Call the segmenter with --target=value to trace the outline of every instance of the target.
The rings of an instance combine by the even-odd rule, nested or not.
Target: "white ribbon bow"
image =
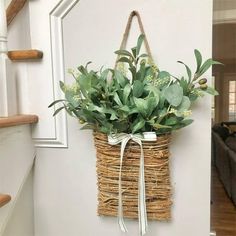
[[[144,155],[143,150],[142,141],[156,141],[157,137],[155,132],[145,132],[142,134],[128,134],[124,133],[114,134],[108,136],[108,143],[111,145],[116,145],[120,143],[121,143],[120,158],[119,181],[119,192],[118,215],[118,222],[120,227],[123,232],[127,232],[128,231],[125,225],[123,217],[122,193],[121,180],[122,168],[124,152],[126,146],[129,140],[133,140],[135,142],[140,145],[141,151],[140,159],[139,178],[139,187],[138,202],[139,224],[139,231],[140,235],[144,235],[146,233],[147,229],[147,223],[146,200],[145,186],[144,165]]]

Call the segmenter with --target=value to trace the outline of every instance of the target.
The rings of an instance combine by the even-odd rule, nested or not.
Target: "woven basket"
[[[157,220],[170,220],[171,216],[171,204],[172,206],[171,195],[170,177],[169,166],[169,151],[170,135],[157,136],[157,141],[151,142],[143,142],[145,169],[146,202],[148,219]],[[97,155],[98,207],[98,215],[109,216],[117,216],[118,202],[118,191],[120,160],[120,145],[113,146],[108,144],[106,135],[102,133],[94,132],[94,138]],[[129,141],[126,147],[122,169],[122,183],[123,211],[124,217],[134,219],[138,218],[138,185],[140,156],[140,146],[133,141]]]

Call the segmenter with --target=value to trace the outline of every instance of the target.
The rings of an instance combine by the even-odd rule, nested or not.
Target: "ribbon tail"
[[[130,138],[127,138],[123,140],[121,144],[120,161],[119,179],[119,196],[118,213],[118,223],[120,227],[120,229],[124,232],[128,232],[128,231],[124,222],[123,215],[123,210],[122,193],[122,185],[121,187],[122,181],[121,176],[122,172],[122,168],[124,152],[126,145],[128,142]]]
[[[118,223],[120,227],[120,229],[124,232],[128,232],[127,228],[124,221],[123,215],[123,211],[122,198],[122,193],[120,183],[119,186],[119,199],[118,214]]]
[[[123,219],[123,214],[121,218],[120,216],[118,219],[118,223],[122,232],[128,232],[128,231]]]
[[[139,231],[141,236],[143,236],[147,231],[148,224],[147,221],[146,202],[145,183],[144,163],[144,155],[143,150],[142,143],[140,140],[139,144],[141,148],[140,164],[139,175],[139,195],[138,199],[139,215]]]

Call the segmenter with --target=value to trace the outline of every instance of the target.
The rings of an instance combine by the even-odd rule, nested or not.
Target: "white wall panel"
[[[66,146],[66,138],[61,138],[59,136],[60,130],[58,131],[56,126],[56,122],[62,129],[62,125],[60,125],[60,117],[64,117],[62,115],[56,118],[52,117],[53,110],[48,109],[48,105],[55,99],[54,88],[54,79],[52,55],[52,51],[53,47],[51,39],[50,22],[50,14],[53,10],[59,1],[54,0],[50,1],[33,1],[29,2],[30,16],[31,42],[32,48],[36,48],[42,50],[44,54],[43,59],[40,63],[30,63],[28,69],[28,74],[31,79],[29,82],[30,100],[30,104],[29,108],[30,112],[39,115],[39,121],[38,126],[34,129],[33,136],[37,144],[42,146],[47,145],[49,146],[55,144],[55,146],[59,145]]]

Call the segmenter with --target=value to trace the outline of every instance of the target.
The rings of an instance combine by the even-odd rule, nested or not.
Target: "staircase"
[[[28,225],[23,223],[21,224],[15,222],[20,221],[20,215],[18,220],[14,220],[17,214],[15,214],[22,202],[21,195],[23,194],[23,190],[28,179],[34,177],[29,177],[32,172],[36,154],[34,145],[31,134],[31,125],[38,123],[38,117],[35,115],[18,114],[18,110],[10,111],[12,104],[11,99],[16,95],[14,89],[11,88],[15,82],[12,82],[12,75],[14,68],[14,63],[19,61],[30,62],[38,62],[43,58],[43,54],[40,50],[34,49],[30,49],[7,51],[7,28],[27,2],[26,0],[12,0],[6,11],[5,9],[4,0],[0,0],[0,68],[4,68],[0,72],[0,88],[2,92],[0,95],[1,105],[5,107],[4,109],[0,109],[0,236],[34,236],[29,234],[29,232],[33,232],[33,222],[31,230],[27,229]],[[30,204],[28,204],[27,209],[23,209],[22,214],[26,211],[31,211],[31,215],[33,216],[33,202],[32,195],[33,191],[32,187],[27,190],[27,194],[31,197]],[[30,223],[34,219],[29,219]]]
[[[34,124],[37,120],[36,117],[33,119],[22,119],[28,117],[26,116],[15,117],[7,118],[1,118],[0,121],[0,188],[1,196],[0,200],[1,204],[0,213],[0,236],[9,236],[4,232],[10,222],[11,224],[11,218],[15,211],[15,208],[21,203],[18,201],[22,193],[22,191],[34,164],[34,160],[36,155],[34,145],[32,141],[31,134],[31,130],[30,123]],[[24,209],[22,212],[22,218],[24,215],[24,210],[28,209]],[[16,233],[10,236],[18,236]],[[33,210],[33,206],[29,206],[32,208],[31,211]],[[26,122],[30,122],[27,125]],[[21,221],[20,217],[18,220]],[[32,236],[30,235],[24,235],[27,236]]]

